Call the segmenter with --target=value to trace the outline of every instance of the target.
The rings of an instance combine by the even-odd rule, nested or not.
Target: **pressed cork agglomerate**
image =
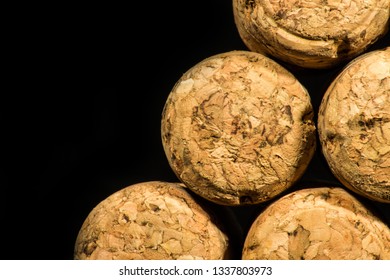
[[[268,200],[291,186],[303,173],[310,161],[315,149],[315,127],[312,120],[313,114],[309,95],[302,85],[286,70],[271,60],[257,53],[242,51],[233,51],[208,58],[196,65],[184,74],[174,87],[167,100],[162,117],[162,137],[164,149],[172,169],[184,184],[203,197],[217,203],[230,205],[253,204]]]
[[[350,189],[372,199],[390,203],[390,47],[383,50],[379,50],[365,54],[351,62],[339,75],[334,81],[325,94],[319,110],[318,124],[319,134],[323,152],[333,173]]]
[[[229,241],[227,236],[219,227],[211,217],[183,188],[183,184],[162,182],[146,182],[133,185],[118,191],[101,202],[91,211],[81,228],[76,241],[75,250],[75,259],[206,259],[220,259],[229,258]]]
[[[260,214],[251,226],[246,238],[243,250],[243,259],[271,259],[282,260],[292,259],[296,260],[305,259],[355,260],[360,259],[390,259],[390,229],[355,198],[341,188],[310,188],[297,191],[289,194],[276,201]]]
[[[360,54],[387,32],[389,22],[390,4],[389,0],[351,0],[347,1],[333,0],[312,0],[308,1],[294,0],[233,0],[233,7],[235,22],[241,37],[250,50],[260,52],[265,52],[285,61],[305,67],[312,68],[328,68]]]

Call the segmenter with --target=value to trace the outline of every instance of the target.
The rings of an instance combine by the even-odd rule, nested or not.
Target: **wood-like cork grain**
[[[324,96],[319,110],[318,123],[318,130],[323,153],[332,171],[343,184],[352,190],[373,200],[390,203],[390,47],[382,50],[373,51],[360,56],[347,65],[330,86]]]
[[[390,1],[386,0],[233,0],[234,20],[241,38],[250,50],[269,54],[281,60],[307,68],[328,68],[355,57],[363,52],[386,33],[389,27]]]
[[[293,185],[302,175],[309,163],[315,150],[315,128],[310,97],[306,90],[292,74],[272,60],[258,53],[246,51],[231,51],[210,57],[200,62],[186,72],[175,85],[168,97],[163,111],[161,132],[163,145],[168,161],[178,178],[188,187],[201,196],[216,203],[230,205],[255,204],[271,199]]]
[[[82,225],[76,240],[74,259],[120,259],[124,260],[193,259],[201,260],[206,259],[222,259],[229,258],[230,251],[228,236],[221,230],[220,226],[210,214],[204,210],[200,204],[184,189],[182,184],[154,181],[135,184],[120,190],[108,197],[97,205],[90,213]]]
[[[244,244],[242,259],[305,260],[372,260],[379,259],[390,260],[390,229],[376,216],[371,212],[353,196],[341,188],[320,187],[303,189],[289,194],[277,200],[265,209],[254,221],[248,233]]]

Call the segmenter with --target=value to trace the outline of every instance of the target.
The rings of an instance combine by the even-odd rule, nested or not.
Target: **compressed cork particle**
[[[277,200],[267,207],[255,220],[248,231],[243,248],[242,259],[287,260],[370,260],[379,259],[386,260],[390,259],[390,230],[387,225],[371,212],[353,196],[344,189],[337,187],[320,187],[316,188],[308,188],[293,192]]]
[[[250,50],[269,54],[283,61],[306,68],[330,68],[342,62],[353,58],[362,53],[375,42],[387,33],[389,26],[390,0],[284,0],[233,0],[233,6],[234,20],[238,31],[243,41]]]
[[[163,146],[170,165],[177,176],[186,186],[199,195],[218,204],[231,205],[256,204],[271,199],[291,186],[302,176],[312,157],[316,147],[315,139],[316,133],[310,97],[306,90],[290,72],[272,60],[258,53],[247,51],[231,51],[209,57],[190,68],[177,82],[168,96],[162,115],[161,133]]]
[[[74,259],[89,260],[95,259],[134,260],[178,260],[182,259],[189,260],[224,259],[229,257],[230,252],[228,236],[222,231],[220,226],[210,214],[184,189],[182,184],[156,181],[133,184],[118,191],[99,203],[89,214],[82,226],[77,237],[75,245]]]
[[[349,63],[330,85],[324,96],[319,109],[318,124],[319,137],[323,153],[333,173],[345,186],[359,194],[376,201],[390,203],[390,47],[384,49],[373,51],[360,56]]]

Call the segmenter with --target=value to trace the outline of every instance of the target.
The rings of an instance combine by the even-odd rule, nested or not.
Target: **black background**
[[[8,25],[12,27],[4,44],[7,48],[3,90],[0,113],[1,128],[0,181],[1,190],[0,217],[1,259],[72,259],[75,239],[83,221],[95,205],[117,190],[135,183],[157,180],[178,182],[169,166],[162,148],[160,133],[161,112],[170,90],[185,71],[206,57],[226,51],[247,49],[241,40],[234,24],[231,1],[200,0],[196,1],[176,1],[149,1],[121,6],[77,6],[49,7],[50,12],[35,6],[32,13],[28,6],[12,11],[13,18]],[[293,73],[309,91],[316,114],[323,95],[331,82],[341,70],[344,64],[329,70],[303,70],[279,62]],[[317,152],[300,182],[287,192],[304,187],[333,184],[340,185],[330,172],[318,145]],[[234,214],[243,237],[254,218],[268,203],[262,205],[227,208]],[[359,198],[390,225],[390,205]],[[366,51],[382,48],[389,45],[389,33]],[[242,238],[234,241],[239,251]],[[225,207],[213,205],[218,212]]]

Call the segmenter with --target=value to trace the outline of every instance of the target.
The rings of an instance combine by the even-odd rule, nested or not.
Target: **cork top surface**
[[[368,35],[366,29],[374,19],[376,17],[381,14],[378,10],[384,10],[388,5],[388,1],[384,0],[306,0],[260,0],[259,3],[263,8],[265,14],[273,18],[276,24],[282,27],[291,34],[295,34],[305,38],[327,40],[336,40],[344,36],[345,38],[354,36],[359,37],[364,37]],[[387,19],[383,18],[384,22]]]
[[[267,259],[286,260],[291,259],[298,260],[303,259],[307,260],[314,259],[330,260],[385,259],[390,259],[390,229],[353,196],[340,187],[319,187],[317,188],[308,188],[293,192],[274,202],[255,219],[247,235],[243,250],[243,259]]]
[[[334,174],[348,187],[372,199],[390,203],[390,47],[365,54],[351,62],[338,76],[329,87],[325,94],[320,107],[318,121],[319,134],[323,152]]]
[[[389,0],[312,0],[308,1],[296,0],[233,0],[234,17],[240,36],[251,51],[264,52],[290,63],[309,68],[329,68],[349,59],[353,58],[362,53],[388,31],[390,8]]]
[[[75,246],[75,259],[199,259],[222,259],[227,257],[229,253],[229,244],[228,237],[220,230],[211,217],[193,198],[184,188],[182,184],[154,181],[135,184],[120,190],[106,198],[91,211],[80,229]]]
[[[213,56],[202,61],[187,71],[174,86],[167,100],[162,117],[162,138],[165,152],[172,168],[181,181],[201,196],[218,203],[232,205],[260,203],[273,197],[289,187],[301,176],[311,159],[315,148],[315,130],[311,100],[306,90],[292,74],[269,58],[257,53],[246,51],[233,51]]]

